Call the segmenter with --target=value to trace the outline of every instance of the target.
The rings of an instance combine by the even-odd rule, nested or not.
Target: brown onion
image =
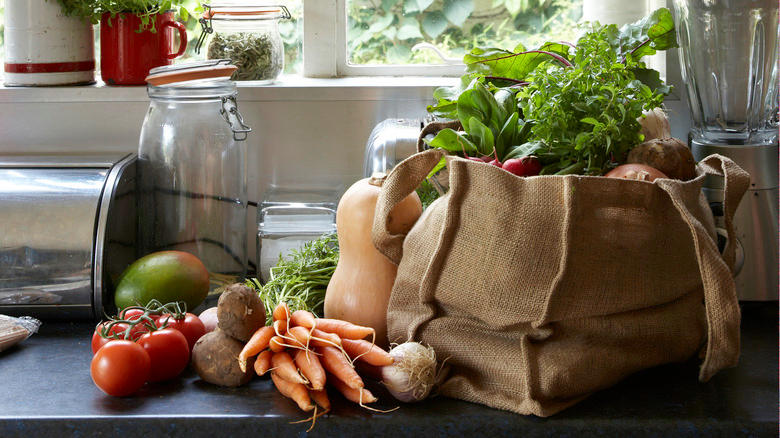
[[[625,164],[617,167],[612,170],[603,176],[610,178],[620,178],[638,180],[651,182],[659,178],[668,178],[666,175],[657,169],[647,165],[639,164]]]

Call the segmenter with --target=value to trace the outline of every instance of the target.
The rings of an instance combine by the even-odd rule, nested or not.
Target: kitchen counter
[[[713,436],[778,436],[778,306],[776,302],[743,304],[742,331],[742,356],[738,367],[723,371],[704,385],[697,382],[697,361],[663,366],[637,373],[614,387],[596,394],[564,412],[547,419],[518,415],[456,400],[437,398],[415,405],[405,405],[389,413],[371,412],[335,399],[333,413],[319,418],[310,436],[482,436],[488,433],[492,438],[500,436],[672,436],[676,437]],[[257,378],[244,387],[229,390],[204,383],[191,371],[173,382],[147,386],[136,397],[116,398],[106,396],[93,385],[89,375],[91,323],[44,323],[38,334],[0,355],[0,437],[99,436],[252,436],[306,435],[307,424],[290,424],[306,417],[288,400],[279,395],[268,379]],[[381,400],[376,407],[386,409],[396,407],[392,398],[381,389],[374,389]]]

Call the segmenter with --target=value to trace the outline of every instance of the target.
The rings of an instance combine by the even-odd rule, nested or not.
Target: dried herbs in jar
[[[207,51],[207,59],[229,59],[239,68],[232,76],[232,80],[248,80],[271,81],[277,78],[283,69],[284,57],[282,41],[280,37],[267,32],[215,32],[209,44]]]
[[[282,72],[284,65],[284,49],[278,25],[280,19],[290,19],[290,13],[285,6],[267,6],[235,5],[231,3],[223,5],[211,5],[204,16],[208,20],[201,20],[205,34],[212,34],[206,53],[207,59],[228,59],[239,68],[232,76],[233,80],[246,80],[272,82]]]

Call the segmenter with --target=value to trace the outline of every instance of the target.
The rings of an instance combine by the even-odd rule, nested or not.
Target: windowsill
[[[460,79],[448,77],[357,77],[331,78],[306,78],[299,76],[287,75],[281,77],[276,83],[269,85],[262,85],[252,81],[237,82],[240,100],[252,101],[351,100],[432,100],[432,92],[435,87],[456,85]],[[25,87],[8,87],[0,86],[0,103],[90,102],[127,102],[148,101],[146,86],[108,86],[99,80],[97,84],[81,86]]]

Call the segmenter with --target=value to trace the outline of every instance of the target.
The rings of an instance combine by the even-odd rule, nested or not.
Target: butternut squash
[[[362,179],[351,186],[342,197],[338,205],[336,218],[338,239],[340,251],[339,260],[328,286],[324,303],[324,317],[345,320],[355,324],[374,328],[376,332],[376,343],[383,348],[388,346],[386,320],[386,316],[389,299],[398,268],[373,246],[371,236],[376,204],[385,174],[376,174],[370,178]],[[388,230],[393,234],[404,234],[409,231],[422,213],[421,201],[416,193],[412,192],[393,209],[390,215]]]

